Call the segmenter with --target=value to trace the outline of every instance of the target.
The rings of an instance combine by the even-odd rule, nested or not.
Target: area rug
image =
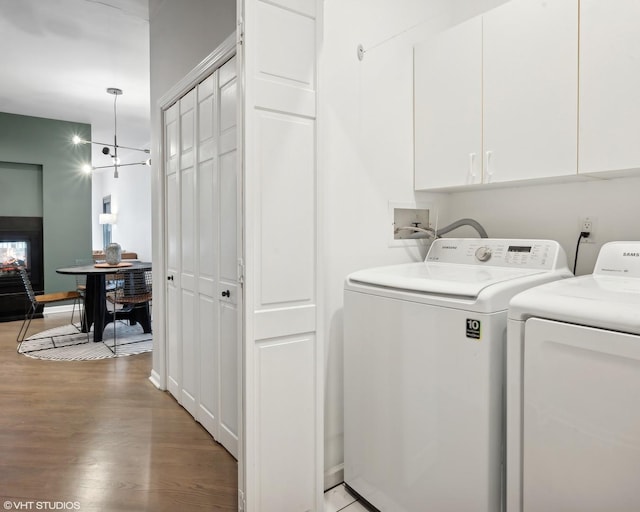
[[[117,347],[115,355],[108,347],[113,347],[113,330],[112,325],[108,325],[104,331],[103,342],[93,342],[93,332],[90,333],[88,343],[86,333],[79,332],[77,328],[70,324],[58,327],[37,333],[24,340],[19,347],[18,352],[28,357],[39,359],[61,361],[71,361],[94,360],[134,355],[152,351],[152,334],[142,332],[142,328],[138,325],[131,326],[122,322],[118,322],[117,329]]]

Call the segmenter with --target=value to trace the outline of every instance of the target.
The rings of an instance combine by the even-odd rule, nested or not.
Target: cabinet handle
[[[487,175],[488,177],[487,182],[491,182],[491,179],[493,175],[493,171],[491,167],[491,163],[492,151],[486,151],[486,165]]]
[[[470,153],[469,156],[469,175],[471,183],[475,182],[476,173],[475,172],[474,165],[476,154],[477,153]]]
[[[170,275],[172,276],[167,276],[167,280],[169,281],[173,281],[174,280],[174,276]]]
[[[230,290],[225,290],[227,291],[223,291],[222,294],[223,297],[230,297]]]

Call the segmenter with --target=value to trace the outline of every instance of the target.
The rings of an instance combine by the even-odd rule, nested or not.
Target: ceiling
[[[108,87],[121,88],[124,94],[117,98],[117,123],[118,143],[127,146],[148,148],[150,143],[149,100],[149,45],[148,0],[0,0],[0,30],[4,43],[0,58],[0,112],[87,123],[92,125],[92,137],[93,141],[112,142],[114,133],[114,96],[106,93]],[[108,165],[110,160],[101,154],[101,147],[93,147],[93,166]],[[128,160],[139,160],[134,152]],[[122,154],[123,161],[130,155]]]

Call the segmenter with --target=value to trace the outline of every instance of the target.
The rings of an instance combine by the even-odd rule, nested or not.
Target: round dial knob
[[[475,255],[476,257],[479,261],[484,262],[488,261],[491,257],[492,256],[492,252],[491,248],[484,246],[477,248]]]

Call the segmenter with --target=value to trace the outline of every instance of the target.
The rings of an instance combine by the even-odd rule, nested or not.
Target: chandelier
[[[95,170],[110,168],[114,168],[114,178],[119,178],[119,168],[134,165],[150,165],[150,157],[143,161],[124,163],[122,162],[119,155],[119,150],[143,152],[147,154],[151,153],[149,149],[140,149],[119,145],[117,141],[117,100],[118,96],[123,94],[122,89],[111,87],[106,89],[106,93],[114,95],[114,139],[112,144],[81,139],[78,135],[73,135],[72,142],[75,144],[90,144],[103,146],[102,153],[112,158],[112,165],[94,166],[87,164],[82,168],[85,172],[90,173]]]

